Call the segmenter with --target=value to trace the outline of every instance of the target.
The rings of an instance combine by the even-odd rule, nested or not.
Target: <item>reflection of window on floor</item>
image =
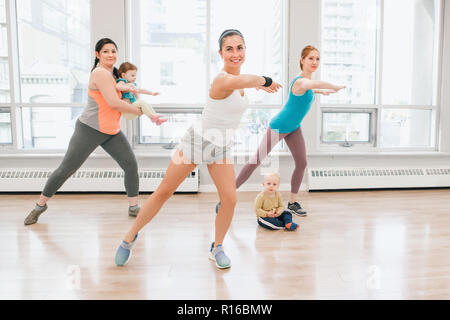
[[[160,85],[174,85],[176,84],[173,80],[174,75],[174,71],[173,62],[161,62],[160,67]]]

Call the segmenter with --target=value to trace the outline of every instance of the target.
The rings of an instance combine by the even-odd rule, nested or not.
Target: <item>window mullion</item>
[[[10,91],[11,103],[17,103],[21,102],[20,85],[19,81],[20,77],[20,72],[18,62],[19,57],[18,48],[18,44],[17,19],[16,0],[6,0],[6,17],[7,27],[8,49],[9,76],[10,78]]]
[[[440,143],[441,139],[440,134],[441,122],[442,94],[442,68],[443,54],[444,32],[444,12],[445,10],[444,5],[444,1],[441,0],[439,4],[439,21],[437,29],[438,35],[438,39],[436,47],[437,54],[435,56],[437,60],[434,66],[437,66],[436,73],[434,78],[436,82],[434,93],[434,102],[436,102],[432,104],[437,106],[435,113],[435,125],[434,140],[435,150],[438,151],[440,150]]]
[[[12,149],[17,150],[18,148],[18,132],[19,128],[17,119],[18,119],[17,115],[20,110],[15,106],[21,101],[20,86],[19,80],[20,78],[20,72],[18,64],[18,58],[17,19],[16,0],[5,0],[6,14],[7,33],[8,49],[8,61],[9,73],[10,95],[10,105],[11,121]]]
[[[383,62],[383,48],[384,26],[384,0],[378,0],[378,6],[377,4],[378,11],[377,15],[378,31],[378,38],[377,45],[378,49],[377,52],[377,68],[376,72],[377,76],[376,82],[377,81],[375,96],[376,119],[374,137],[375,141],[374,145],[375,149],[380,150],[381,132],[381,120],[382,108],[381,101],[382,103],[382,98]]]
[[[289,28],[290,22],[290,18],[289,14],[290,10],[290,1],[282,1],[282,21],[284,21],[282,38],[284,39],[282,46],[283,53],[282,57],[283,71],[284,73],[282,81],[284,82],[284,88],[282,89],[284,93],[281,103],[281,109],[287,101],[289,94],[289,56],[290,40],[289,42],[290,37]]]
[[[131,46],[132,24],[131,26],[132,21],[130,13],[130,5],[131,7],[130,1],[126,0],[123,4],[123,16],[125,35],[125,61],[133,61],[132,50]],[[134,127],[135,121],[129,122],[130,121],[125,121],[121,119],[121,125],[128,141],[133,148],[135,143]]]
[[[125,34],[131,38],[128,41],[130,58],[133,61],[140,63],[141,59],[140,41],[140,30],[139,26],[141,23],[141,15],[136,13],[140,12],[140,1],[134,1],[128,0],[126,1],[128,12],[126,16],[129,20],[126,19],[126,27],[129,28],[129,32]],[[127,127],[132,127],[127,133],[131,133],[132,137],[132,147],[135,148],[139,145],[140,128],[140,124],[139,119],[133,121],[129,126],[127,123]]]
[[[211,81],[211,74],[210,76],[211,70],[211,53],[210,55],[211,49],[211,2],[212,1],[208,0],[206,2],[206,36],[206,44],[205,48],[206,60],[206,66],[205,73],[206,71],[205,92],[205,103],[208,99],[209,93],[209,88]]]

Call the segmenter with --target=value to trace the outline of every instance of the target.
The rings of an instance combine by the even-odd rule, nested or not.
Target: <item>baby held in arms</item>
[[[122,100],[126,101],[134,105],[142,110],[143,114],[147,115],[150,119],[158,125],[163,123],[168,120],[160,117],[162,115],[156,114],[154,110],[148,103],[143,100],[138,99],[140,94],[145,94],[155,96],[159,95],[159,92],[154,92],[143,89],[137,88],[135,81],[137,77],[137,67],[131,63],[127,62],[123,62],[120,66],[118,71],[120,78],[116,80],[116,89],[122,92]],[[124,118],[128,120],[133,120],[139,116],[134,114],[128,113],[123,113]]]

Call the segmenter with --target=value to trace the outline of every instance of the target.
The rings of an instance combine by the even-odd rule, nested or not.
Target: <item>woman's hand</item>
[[[346,88],[346,86],[344,85],[340,85],[342,86],[336,86],[335,91],[335,93],[341,90]]]
[[[282,85],[274,81],[273,81],[271,85],[267,87],[263,86],[260,86],[255,89],[259,90],[263,90],[269,93],[274,93],[278,91],[282,86]]]

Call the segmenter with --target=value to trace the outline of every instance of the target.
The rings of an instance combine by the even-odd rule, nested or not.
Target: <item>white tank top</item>
[[[248,105],[248,100],[247,95],[241,96],[240,91],[235,89],[230,96],[219,100],[213,99],[208,95],[207,103],[200,118],[194,122],[192,127],[196,133],[218,146],[229,146],[233,141],[235,130],[239,127],[242,116]]]

